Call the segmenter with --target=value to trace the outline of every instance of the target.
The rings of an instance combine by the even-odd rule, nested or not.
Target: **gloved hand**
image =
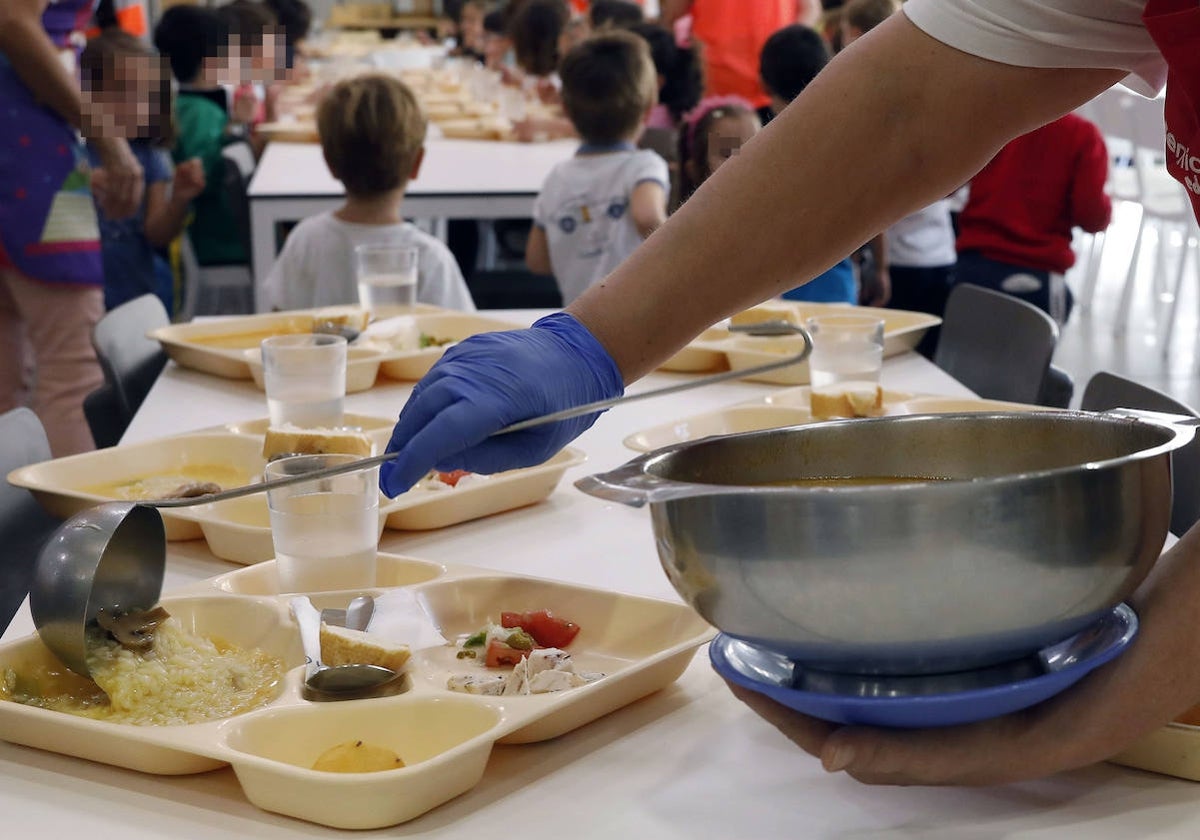
[[[557,313],[539,320],[529,329],[476,335],[451,348],[416,387],[400,415],[387,450],[402,453],[395,459],[380,466],[380,486],[390,498],[410,488],[432,469],[493,473],[542,463],[593,424],[598,413],[490,438],[491,433],[518,421],[623,394],[623,380],[613,359],[583,324],[567,313]]]

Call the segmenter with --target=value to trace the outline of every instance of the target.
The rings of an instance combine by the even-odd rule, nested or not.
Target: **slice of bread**
[[[321,658],[324,665],[331,666],[350,664],[366,664],[380,666],[399,672],[410,658],[411,652],[409,646],[387,642],[370,633],[322,623],[320,632]]]
[[[290,425],[268,428],[264,438],[263,457],[267,460],[290,454],[342,454],[367,457],[373,454],[373,443],[363,432],[350,429],[304,429]]]
[[[821,419],[881,416],[883,412],[883,395],[882,388],[877,386],[873,388],[853,389],[831,392],[811,391],[811,412],[814,418]]]
[[[330,323],[355,329],[360,331],[365,329],[370,319],[370,311],[358,306],[345,305],[341,306],[333,306],[315,310],[313,314],[314,323]]]

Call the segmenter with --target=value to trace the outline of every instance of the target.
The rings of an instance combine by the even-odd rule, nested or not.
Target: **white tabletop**
[[[417,178],[410,182],[405,197],[421,197],[537,195],[552,166],[573,156],[579,142],[570,140],[536,143],[436,139],[427,143],[425,156]],[[342,186],[330,173],[317,144],[271,142],[266,148],[249,188],[251,200],[341,197],[344,193]]]
[[[412,822],[378,833],[393,836],[473,837],[510,833],[522,840],[576,838],[935,838],[1193,838],[1200,836],[1200,787],[1107,764],[1027,784],[985,789],[867,788],[844,776],[831,776],[733,698],[701,652],[675,686],[546,744],[495,748],[483,780],[475,789]],[[427,534],[386,531],[381,546],[388,551],[553,578],[675,600],[655,555],[648,514],[586,497],[569,486],[579,475],[615,467],[634,455],[620,445],[624,436],[649,426],[770,393],[773,386],[733,383],[613,409],[577,441],[590,461],[572,472],[547,503]],[[6,837],[219,838],[333,836],[332,830],[262,812],[246,802],[230,769],[189,777],[154,777],[0,742],[0,808]],[[264,398],[251,384],[219,380],[170,365],[158,382],[126,435],[126,443],[265,414]],[[908,354],[885,362],[884,384],[892,389],[962,395],[965,389],[920,357]],[[171,544],[166,590],[232,569],[197,542]],[[394,384],[348,397],[348,411],[394,415],[407,397],[409,386]],[[3,638],[33,632],[26,605]],[[682,379],[677,375],[656,374],[634,387],[638,390]],[[529,323],[532,313],[506,313],[516,321]]]

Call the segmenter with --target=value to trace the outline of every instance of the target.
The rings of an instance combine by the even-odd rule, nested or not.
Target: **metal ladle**
[[[152,608],[159,600],[165,564],[166,538],[159,510],[203,505],[371,468],[397,457],[395,451],[320,470],[240,487],[205,496],[182,499],[101,503],[70,518],[54,533],[41,552],[30,591],[31,615],[42,642],[72,671],[88,677],[86,637],[101,610],[116,612]],[[579,406],[514,423],[494,434],[504,434],[598,412],[622,404],[676,393],[780,369],[804,361],[812,350],[812,339],[804,328],[782,321],[730,327],[732,331],[759,336],[799,335],[805,347],[798,353],[748,369],[728,371],[665,387]]]

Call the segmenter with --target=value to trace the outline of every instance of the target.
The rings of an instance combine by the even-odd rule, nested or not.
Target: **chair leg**
[[[1178,306],[1181,296],[1187,267],[1192,250],[1189,232],[1185,227],[1172,294],[1161,337],[1161,351],[1164,356],[1169,355],[1170,347],[1178,312]]]
[[[1080,298],[1080,308],[1084,311],[1089,310],[1093,302],[1098,282],[1101,262],[1106,241],[1106,231],[1099,231],[1093,235],[1087,258]]]
[[[1153,266],[1154,294],[1154,303],[1169,302],[1171,291],[1167,282],[1167,260],[1166,256],[1169,242],[1169,231],[1163,221],[1159,220],[1155,222],[1156,242],[1155,257]]]
[[[1143,211],[1136,236],[1124,286],[1121,295],[1114,321],[1114,335],[1118,338],[1123,338],[1127,331],[1130,307],[1137,276],[1141,249],[1146,222],[1145,213]]]

